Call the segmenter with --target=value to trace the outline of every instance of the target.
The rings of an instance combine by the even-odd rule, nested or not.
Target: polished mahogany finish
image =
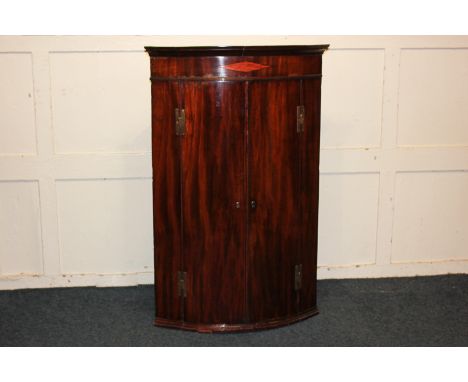
[[[152,58],[151,62],[152,80],[165,80],[169,77],[174,79],[211,80],[221,80],[219,79],[245,81],[252,77],[267,80],[273,77],[286,76],[290,78],[294,76],[317,78],[321,78],[321,56],[314,55],[308,56],[308,60],[303,60],[302,56],[284,56],[232,57],[228,56],[218,57],[184,57],[180,58],[174,57],[158,57]],[[260,65],[263,67],[255,70],[245,71],[232,69],[232,65],[238,65],[239,63]]]
[[[318,313],[316,305],[316,286],[321,74],[322,54],[328,45],[313,46],[209,47],[146,47],[151,59],[152,106],[153,191],[155,249],[156,325],[206,332],[244,331],[269,328],[289,324]]]

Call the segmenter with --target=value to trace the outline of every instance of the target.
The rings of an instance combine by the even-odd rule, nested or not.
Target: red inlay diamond
[[[244,61],[245,62],[240,62],[224,66],[223,67],[223,68],[230,70],[242,72],[249,72],[258,70],[269,67],[269,66],[256,63],[252,62]]]

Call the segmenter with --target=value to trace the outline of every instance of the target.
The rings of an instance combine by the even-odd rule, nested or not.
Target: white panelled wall
[[[332,44],[324,55],[323,78],[319,238],[319,278],[375,277],[468,273],[468,37],[443,36],[421,37],[322,36],[202,37],[191,36],[61,37],[4,37],[0,42],[0,289],[89,285],[130,285],[153,282],[152,263],[152,226],[149,59],[143,49],[145,45],[223,45]]]

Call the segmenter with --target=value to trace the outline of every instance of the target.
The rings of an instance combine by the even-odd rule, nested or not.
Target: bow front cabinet
[[[150,57],[152,92],[152,147],[155,267],[156,325],[206,332],[221,332],[264,329],[288,324],[317,314],[316,299],[317,234],[319,173],[320,107],[322,55],[328,45],[314,46],[176,47],[145,47]]]

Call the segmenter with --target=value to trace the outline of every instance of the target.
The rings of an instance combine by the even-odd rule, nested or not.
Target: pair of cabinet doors
[[[252,323],[274,323],[316,309],[316,268],[321,78],[307,79],[281,79],[244,81],[162,80],[152,82],[152,142],[153,146],[156,316],[156,324],[175,323],[240,326]]]

